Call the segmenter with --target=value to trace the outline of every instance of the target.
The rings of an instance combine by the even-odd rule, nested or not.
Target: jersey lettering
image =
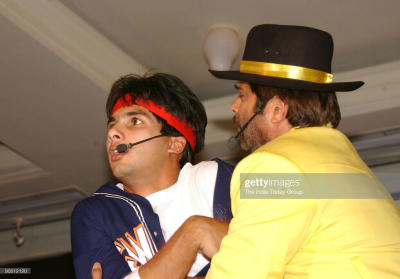
[[[142,223],[133,229],[134,235],[133,236],[127,232],[125,234],[125,239],[122,237],[117,239],[114,243],[121,255],[123,255],[131,270],[134,271],[153,257],[153,254],[150,248],[149,241],[144,231]]]

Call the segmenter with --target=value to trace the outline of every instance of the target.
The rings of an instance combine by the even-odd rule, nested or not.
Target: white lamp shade
[[[204,41],[203,48],[203,53],[206,60],[211,70],[226,71],[231,69],[233,63],[239,55],[240,47],[240,41],[237,32],[232,29],[225,27],[220,27],[212,29],[208,33]]]

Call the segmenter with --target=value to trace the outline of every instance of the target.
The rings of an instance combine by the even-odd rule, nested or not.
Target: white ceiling
[[[329,1],[255,0],[240,1],[224,0],[215,1],[193,0],[189,1],[65,0],[13,0],[0,0],[0,142],[37,165],[46,175],[0,183],[1,200],[72,186],[90,194],[112,177],[109,169],[104,146],[106,126],[105,105],[108,88],[118,75],[154,68],[176,75],[185,81],[205,103],[210,118],[207,138],[210,142],[201,158],[222,157],[230,159],[244,154],[230,152],[224,149],[226,136],[233,133],[228,108],[234,94],[233,81],[218,80],[207,72],[207,65],[202,54],[202,44],[208,29],[218,26],[229,26],[237,31],[242,43],[242,52],[248,31],[257,24],[272,23],[310,26],[331,32],[335,43],[335,53],[333,63],[334,81],[342,81],[350,76],[371,81],[372,85],[360,93],[343,95],[339,97],[344,113],[342,129],[348,136],[400,126],[400,81],[398,77],[400,65],[400,1],[394,0],[333,0]],[[379,77],[381,71],[390,73]],[[232,68],[238,69],[238,60]]]
[[[97,1],[61,0],[70,8],[131,56],[148,68],[159,68],[164,71],[173,73],[180,77],[203,99],[232,94],[232,87],[228,81],[225,86],[206,72],[207,66],[202,55],[202,45],[206,31],[215,26],[229,26],[239,33],[243,49],[248,31],[255,25],[266,23],[309,26],[327,31],[332,34],[335,44],[335,54],[333,62],[333,72],[346,71],[384,63],[400,59],[400,21],[398,13],[400,9],[400,2],[395,0],[374,1],[376,0],[326,1],[308,0],[304,1],[278,0],[269,1],[263,0],[235,1],[229,0],[207,1],[196,0],[192,1],[118,1],[98,0]],[[238,69],[238,60],[234,68]]]

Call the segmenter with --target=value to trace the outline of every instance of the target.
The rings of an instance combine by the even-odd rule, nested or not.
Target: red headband
[[[132,98],[129,92],[128,94],[125,95],[125,100],[127,101],[128,105],[124,102],[123,97],[119,98],[112,109],[111,116],[113,115],[115,111],[122,107],[131,106],[135,104],[143,107],[167,121],[167,123],[173,127],[181,133],[189,143],[193,151],[196,144],[196,134],[192,131],[192,127],[188,122],[188,128],[186,128],[186,121],[179,121],[179,119],[171,115],[170,113],[166,112],[164,108],[156,105],[153,101],[147,99],[148,105],[143,101],[136,99],[134,103],[132,103]]]

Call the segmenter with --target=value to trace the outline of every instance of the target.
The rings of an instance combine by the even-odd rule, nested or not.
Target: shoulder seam
[[[228,164],[230,167],[231,165],[225,162],[218,158],[215,158],[211,160],[214,161],[218,163],[218,166],[222,165],[230,174],[234,174],[233,173],[234,166],[232,166],[233,169],[231,170],[229,166],[228,168]]]

